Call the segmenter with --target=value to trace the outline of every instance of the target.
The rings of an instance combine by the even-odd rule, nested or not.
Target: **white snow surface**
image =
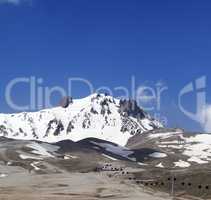
[[[67,154],[69,155],[64,155],[64,160],[77,159],[79,157],[71,155]]]
[[[34,162],[30,164],[34,169],[35,171],[39,171],[40,169],[37,165],[41,162]]]
[[[177,136],[181,136],[183,132],[181,131],[173,131],[171,132],[157,133],[151,134],[150,133],[149,138],[153,139],[156,138],[167,139],[175,135]]]
[[[206,164],[210,162],[211,160],[211,135],[209,134],[201,134],[189,135],[179,131],[173,131],[171,132],[167,132],[151,134],[147,137],[150,139],[157,139],[156,143],[161,150],[164,149],[168,149],[168,152],[173,151],[177,152],[178,150],[182,155],[187,157],[187,161],[190,162],[199,164]],[[180,162],[175,163],[179,165],[182,163]],[[190,163],[185,165],[190,167]]]
[[[32,143],[27,145],[26,146],[32,149],[35,149],[31,151],[31,153],[39,155],[43,157],[55,157],[51,154],[56,151],[61,147],[54,146],[56,145],[44,144],[45,143],[39,144],[35,142]]]
[[[187,162],[182,160],[177,161],[179,162],[174,162],[175,166],[175,167],[186,168],[190,167],[191,166],[190,163]]]
[[[167,154],[158,152],[155,152],[151,154],[148,156],[155,158],[163,158],[167,157]]]
[[[93,142],[90,142],[101,147],[105,148],[106,150],[107,151],[120,156],[128,159],[133,161],[137,161],[135,160],[137,159],[129,157],[130,155],[134,153],[134,152],[124,147],[120,146],[107,143],[103,143],[95,142],[91,141]]]
[[[155,166],[158,168],[164,168],[163,164],[161,163],[160,163]]]
[[[19,157],[24,160],[30,159],[33,160],[42,160],[42,158],[38,157],[25,154],[20,154]]]
[[[140,162],[136,163],[141,166],[147,166],[148,164]]]
[[[104,154],[102,154],[103,156],[111,160],[116,161],[117,161],[117,159],[108,155]]]
[[[0,176],[0,178],[4,178],[8,176],[7,174],[1,173]]]
[[[124,146],[127,142],[129,138],[133,136],[131,133],[131,127],[132,125],[134,132],[138,131],[143,132],[154,129],[154,126],[163,127],[159,122],[153,119],[148,116],[144,119],[140,120],[135,119],[132,117],[127,118],[128,123],[132,124],[123,134],[121,129],[126,117],[121,115],[119,111],[120,100],[103,94],[98,95],[94,94],[82,99],[73,99],[73,102],[67,108],[57,107],[36,112],[26,112],[14,114],[0,114],[0,123],[1,127],[0,132],[0,136],[17,139],[26,140],[36,140],[51,143],[69,139],[73,141],[78,141],[83,139],[92,137],[112,142]],[[102,114],[103,109],[105,112]],[[102,104],[106,101],[106,104]],[[59,129],[59,133],[57,133]]]
[[[207,161],[205,161],[197,157],[193,157],[195,156],[192,157],[187,160],[190,162],[194,162],[200,164],[205,164],[209,162]]]

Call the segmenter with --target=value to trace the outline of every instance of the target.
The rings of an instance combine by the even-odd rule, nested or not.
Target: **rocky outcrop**
[[[124,116],[133,117],[138,119],[142,119],[146,117],[146,114],[143,109],[142,109],[138,106],[136,101],[134,100],[120,100],[120,106],[119,110],[120,114]]]
[[[66,96],[67,97],[63,97],[62,100],[61,100],[59,105],[63,108],[67,108],[69,105],[73,103],[73,101],[72,97]]]

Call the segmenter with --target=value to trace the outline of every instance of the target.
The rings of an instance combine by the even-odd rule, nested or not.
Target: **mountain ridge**
[[[67,98],[62,100],[61,106],[43,110],[36,112],[26,112],[14,114],[0,114],[0,136],[17,139],[26,140],[35,140],[52,143],[68,139],[76,141],[92,137],[112,142],[123,146],[127,143],[128,139],[136,134],[139,134],[151,130],[164,127],[161,123],[154,119],[141,108],[137,105],[136,101],[130,100],[119,100],[105,94],[94,94],[82,99],[77,99]]]

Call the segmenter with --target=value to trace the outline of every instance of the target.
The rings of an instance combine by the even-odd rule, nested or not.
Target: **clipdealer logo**
[[[52,87],[46,86],[43,78],[38,78],[34,76],[31,77],[18,77],[12,80],[6,85],[5,92],[5,99],[7,104],[10,108],[16,112],[41,110],[41,109],[53,107],[52,98],[55,94],[62,97],[68,96],[72,96],[74,90],[78,90],[78,87],[73,87],[76,86],[81,85],[86,88],[86,92],[89,95],[95,93],[105,93],[118,99],[132,99],[136,101],[145,111],[152,113],[152,117],[160,121],[167,126],[167,118],[160,114],[162,98],[163,100],[165,93],[169,89],[166,85],[161,82],[158,82],[150,86],[145,84],[143,85],[137,85],[135,76],[131,76],[129,87],[119,85],[113,88],[106,86],[95,87],[93,83],[85,78],[77,77],[71,77],[67,79],[67,86],[63,87],[56,85]],[[21,95],[23,95],[27,102],[25,105],[23,105],[17,102],[15,97],[20,94],[20,86],[21,88]],[[117,94],[122,94],[121,95],[115,95]],[[16,89],[19,88],[19,90]]]
[[[207,80],[206,76],[201,76],[203,77],[198,78],[194,81],[190,83],[187,84],[180,92],[178,96],[178,100],[179,108],[186,116],[193,120],[197,122],[202,123],[202,119],[205,120],[205,116],[202,116],[202,112],[206,107],[206,78]],[[195,94],[196,99],[195,101],[196,103],[195,108],[195,112],[193,112],[184,107],[183,102],[183,98],[188,95],[193,95],[191,94]],[[192,101],[192,99],[189,100]]]

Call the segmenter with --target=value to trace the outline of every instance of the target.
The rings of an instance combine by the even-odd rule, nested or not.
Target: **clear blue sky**
[[[8,82],[15,77],[30,76],[43,77],[45,86],[58,85],[66,87],[68,77],[78,76],[89,80],[97,87],[104,85],[112,88],[121,85],[129,88],[132,74],[136,77],[137,85],[161,81],[168,85],[169,90],[162,105],[162,112],[169,118],[169,125],[174,126],[178,125],[193,130],[200,130],[199,125],[186,117],[177,108],[177,94],[184,85],[203,75],[207,75],[207,87],[208,103],[211,103],[209,95],[211,91],[211,1],[207,0],[200,1],[196,0],[149,0],[145,1],[139,0],[32,0],[31,3],[24,2],[19,4],[5,3],[0,3],[0,76],[1,80],[0,89],[0,104],[1,112],[12,112],[4,98],[5,87]],[[15,96],[16,100],[25,102],[26,91],[18,87]],[[74,92],[74,97],[81,97],[87,94],[86,88],[78,86]],[[195,108],[193,98],[185,100],[190,108]]]

